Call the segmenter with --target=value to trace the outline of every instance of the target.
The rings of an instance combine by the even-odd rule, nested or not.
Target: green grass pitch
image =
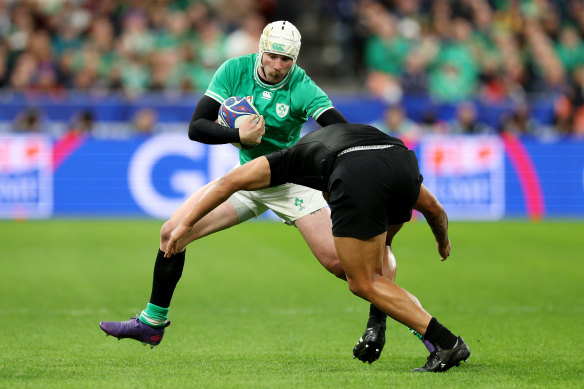
[[[0,222],[0,319],[0,388],[161,388],[397,388],[485,388],[584,387],[584,223],[576,221],[451,223],[452,256],[441,264],[428,226],[422,221],[411,222],[395,237],[394,248],[398,263],[398,283],[416,295],[428,311],[466,340],[473,352],[468,362],[443,374],[413,374],[408,371],[425,363],[426,349],[404,326],[389,320],[386,347],[380,359],[370,366],[352,359],[352,348],[364,329],[369,304],[350,294],[345,283],[328,274],[315,260],[295,229],[276,223],[248,223],[195,242],[188,249],[185,270],[174,297],[170,313],[171,323],[160,346],[151,349],[137,342],[106,337],[97,324],[103,320],[125,320],[139,312],[147,303],[161,222],[148,220],[52,220],[48,221]]]

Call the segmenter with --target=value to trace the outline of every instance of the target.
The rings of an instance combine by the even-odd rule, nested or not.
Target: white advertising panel
[[[0,137],[0,218],[46,218],[52,215],[53,206],[52,144],[49,138],[41,135],[6,135]]]
[[[445,208],[450,219],[467,220],[494,220],[501,219],[505,212],[505,184],[504,161],[504,148],[500,139],[495,136],[463,137],[432,137],[426,138],[422,141],[420,150],[421,158],[420,162],[425,185],[436,195]]]

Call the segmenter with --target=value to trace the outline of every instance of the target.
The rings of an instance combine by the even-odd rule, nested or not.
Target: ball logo
[[[222,106],[219,113],[224,122],[229,124],[234,123],[237,118],[239,113],[244,113],[255,114],[255,111],[251,107],[242,105],[239,105],[231,107],[232,111],[228,110],[226,106]]]
[[[231,97],[225,100],[225,101],[221,106],[218,113],[218,123],[225,126],[233,128],[237,128],[241,125],[242,119],[244,119],[246,115],[256,115],[257,111],[253,106],[253,96],[248,96],[246,97]]]

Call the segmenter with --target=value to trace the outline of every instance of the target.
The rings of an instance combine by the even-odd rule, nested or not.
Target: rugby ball
[[[250,115],[253,115],[259,117],[259,113],[253,105],[251,96],[245,97],[237,97],[233,96],[226,99],[220,107],[218,115],[218,123],[231,128],[239,128],[244,120]]]

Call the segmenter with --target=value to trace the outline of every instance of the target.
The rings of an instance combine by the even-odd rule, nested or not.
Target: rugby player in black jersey
[[[255,159],[233,170],[210,185],[205,193],[173,231],[165,251],[167,257],[184,250],[189,241],[186,237],[195,223],[238,190],[257,190],[290,182],[323,191],[331,209],[332,228],[335,246],[346,274],[349,288],[355,294],[370,302],[389,316],[421,334],[430,347],[430,353],[425,366],[412,370],[418,372],[444,372],[470,357],[470,349],[463,339],[454,335],[423,308],[415,296],[383,276],[382,264],[386,242],[390,242],[405,222],[410,220],[414,208],[423,214],[433,233],[441,260],[445,260],[450,254],[451,245],[448,235],[448,219],[445,210],[436,198],[423,184],[415,154],[406,148],[401,140],[389,136],[371,126],[359,124],[334,124],[320,129],[303,137],[293,146]]]

